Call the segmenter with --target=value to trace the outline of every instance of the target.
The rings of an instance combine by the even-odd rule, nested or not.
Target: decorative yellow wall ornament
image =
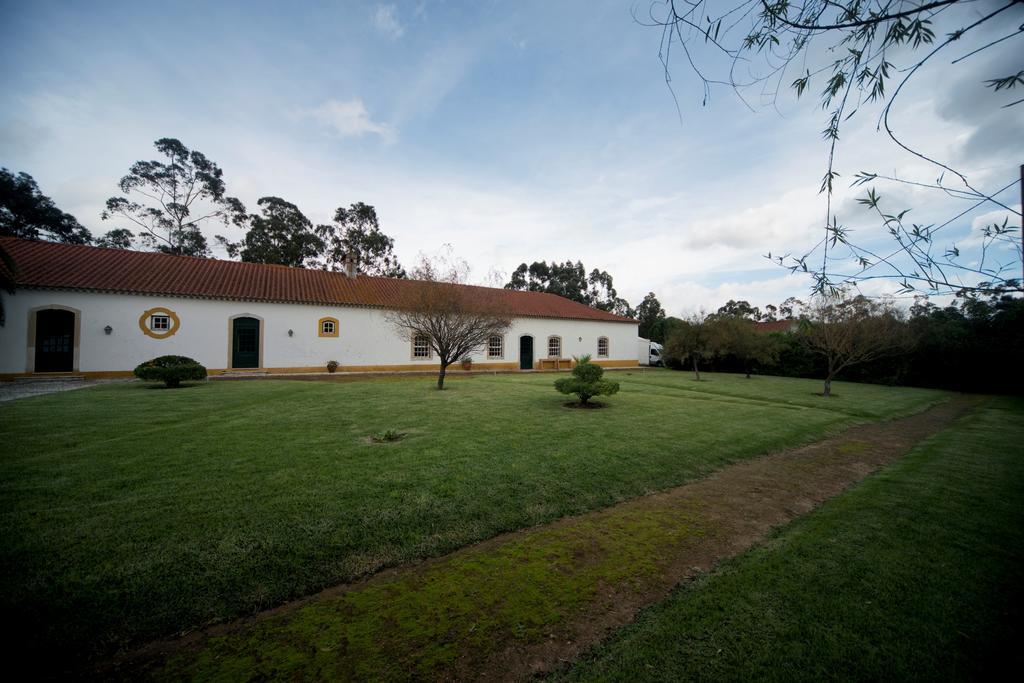
[[[174,335],[178,330],[180,326],[180,321],[178,315],[172,310],[162,307],[156,307],[145,311],[139,318],[139,326],[142,332],[148,336],[157,339],[163,339]],[[165,323],[167,327],[159,327]],[[166,321],[160,319],[165,317]]]

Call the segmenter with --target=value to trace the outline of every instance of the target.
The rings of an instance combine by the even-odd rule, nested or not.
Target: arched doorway
[[[55,372],[72,372],[74,369],[76,314],[69,310],[52,308],[35,311],[34,372],[38,373]]]
[[[240,316],[232,319],[232,339],[231,368],[261,368],[261,321],[254,317]]]
[[[520,359],[520,370],[528,370],[533,369],[533,337],[531,336],[525,335],[520,337],[519,351]]]

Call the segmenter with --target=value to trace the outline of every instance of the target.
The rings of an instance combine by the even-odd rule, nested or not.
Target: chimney
[[[358,258],[356,253],[354,251],[350,251],[345,254],[343,261],[344,272],[347,277],[351,279],[356,279],[357,275]]]

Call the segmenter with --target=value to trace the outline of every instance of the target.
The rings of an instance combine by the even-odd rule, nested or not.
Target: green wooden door
[[[522,336],[520,339],[520,369],[528,370],[533,368],[533,338],[529,336]]]
[[[260,368],[260,321],[254,318],[242,317],[233,319],[232,368]]]

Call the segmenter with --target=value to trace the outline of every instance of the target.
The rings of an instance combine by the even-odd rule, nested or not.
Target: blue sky
[[[727,298],[743,298],[760,305],[807,294],[808,281],[770,265],[761,255],[802,249],[818,240],[825,208],[816,188],[824,171],[823,114],[810,99],[751,112],[724,89],[701,107],[701,87],[681,62],[672,69],[681,117],[663,78],[658,56],[659,32],[633,22],[631,2],[324,2],[320,3],[208,2],[4,2],[0,7],[0,58],[5,66],[0,101],[0,165],[32,174],[45,192],[97,234],[115,226],[98,219],[103,204],[133,160],[153,158],[152,141],[174,136],[222,165],[229,190],[254,211],[258,197],[275,194],[296,203],[315,222],[328,222],[335,207],[361,201],[375,205],[405,264],[448,243],[472,264],[478,281],[535,260],[577,260],[610,272],[620,293],[634,304],[654,290],[671,314],[719,307]],[[964,166],[986,188],[1011,180],[1024,157],[1024,114],[995,107],[979,81],[1016,59],[1012,48],[947,72],[948,61],[918,78],[896,120],[915,141]],[[840,148],[839,167],[846,177],[865,167],[934,180],[935,171],[896,151],[877,132],[873,115],[852,121]],[[914,205],[922,221],[950,216],[948,203],[900,189],[893,201]],[[844,184],[836,200],[843,222],[871,227]],[[968,240],[990,206],[949,227],[951,241]],[[219,225],[206,231],[238,236]]]

